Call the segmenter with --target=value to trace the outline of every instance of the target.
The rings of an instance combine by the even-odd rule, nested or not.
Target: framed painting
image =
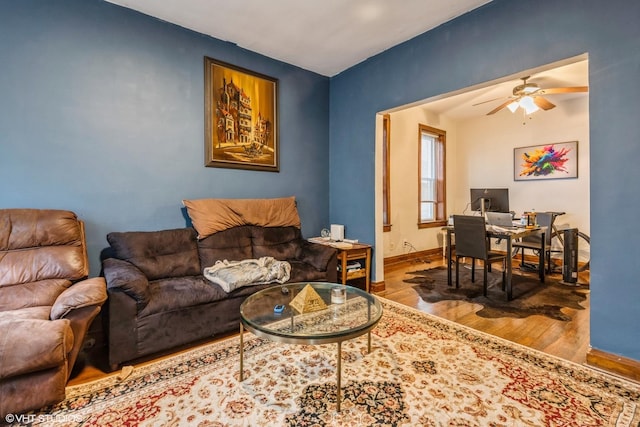
[[[205,56],[204,61],[205,114],[205,166],[279,172],[278,113],[278,80],[273,78],[222,62]]]
[[[570,141],[572,142],[553,143],[533,146],[514,148],[514,181],[578,178],[578,141]]]

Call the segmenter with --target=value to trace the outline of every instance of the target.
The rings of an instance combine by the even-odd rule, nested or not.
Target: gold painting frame
[[[274,78],[204,56],[205,122],[205,167],[214,167],[279,172],[278,99],[278,80]]]

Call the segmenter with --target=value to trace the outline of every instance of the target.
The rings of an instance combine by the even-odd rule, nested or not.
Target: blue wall
[[[305,236],[315,235],[330,222],[345,224],[351,237],[374,242],[374,137],[376,112],[581,54],[589,53],[591,169],[591,342],[594,348],[640,360],[640,334],[638,330],[640,291],[635,267],[640,250],[634,241],[640,233],[638,186],[640,182],[640,124],[638,108],[640,64],[640,3],[635,0],[498,0],[375,57],[331,79],[243,50],[237,47],[98,0],[20,0],[0,3],[0,207],[64,208],[76,211],[86,222],[92,275],[99,273],[98,253],[106,246],[105,236],[109,231],[150,230],[185,226],[181,203],[183,198],[297,196]],[[281,170],[280,174],[203,167],[203,56],[208,56],[279,78]]]
[[[332,78],[330,103],[331,221],[345,224],[350,234],[364,241],[374,241],[374,119],[376,112],[487,81],[584,53],[589,55],[590,102],[591,236],[591,343],[594,348],[640,361],[640,283],[638,270],[640,225],[637,217],[639,210],[640,160],[640,86],[637,82],[640,72],[640,3],[636,0],[537,0],[495,0],[483,7],[387,51]],[[345,182],[361,182],[362,185],[340,185]]]
[[[329,79],[215,39],[207,37],[109,3],[93,0],[29,0],[0,2],[0,206],[73,209],[86,223],[92,276],[100,273],[99,252],[108,245],[105,236],[110,231],[149,230],[184,227],[187,223],[183,215],[181,199],[214,197],[239,198],[296,196],[305,236],[316,235],[329,224],[329,136],[328,131]],[[279,79],[280,173],[204,168],[203,59],[205,55]]]

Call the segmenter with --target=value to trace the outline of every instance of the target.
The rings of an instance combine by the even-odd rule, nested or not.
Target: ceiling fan
[[[588,92],[588,86],[566,87],[551,88],[545,89],[541,88],[535,83],[526,82],[531,76],[521,77],[523,83],[514,87],[512,91],[512,95],[506,101],[486,114],[491,115],[507,107],[511,112],[515,112],[519,107],[523,108],[526,114],[530,114],[540,109],[549,110],[555,107],[555,105],[542,96],[544,95],[563,94],[567,93]],[[475,106],[494,101],[502,98],[497,98],[482,102],[472,105]]]

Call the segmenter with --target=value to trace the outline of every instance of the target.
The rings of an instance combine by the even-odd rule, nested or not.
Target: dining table
[[[487,237],[490,239],[495,239],[499,242],[503,240],[506,242],[506,252],[507,256],[506,263],[506,281],[505,285],[506,295],[508,301],[512,300],[513,296],[512,273],[513,275],[513,241],[527,236],[536,235],[540,236],[542,244],[541,250],[539,252],[539,279],[542,284],[545,280],[545,239],[546,227],[535,226],[533,227],[502,227],[487,225]],[[447,278],[447,282],[448,286],[452,286],[452,256],[453,252],[452,243],[452,237],[454,234],[454,226],[446,226],[446,238]]]

